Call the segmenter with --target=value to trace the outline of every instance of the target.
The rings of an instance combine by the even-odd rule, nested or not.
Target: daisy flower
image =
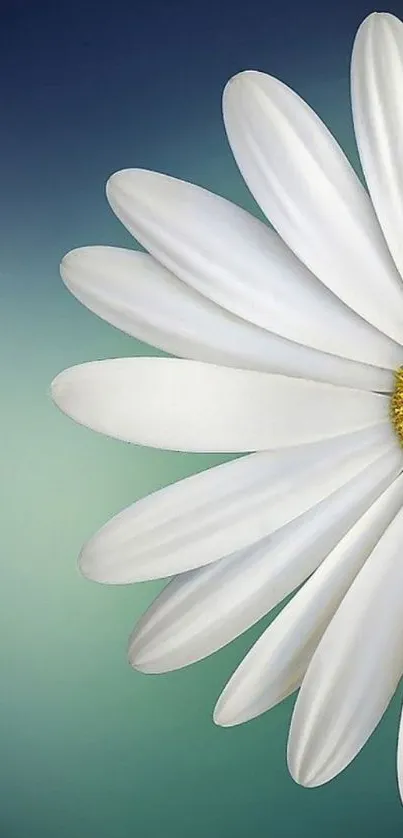
[[[81,303],[118,328],[177,357],[134,357],[85,363],[59,373],[51,387],[56,405],[76,421],[106,435],[137,444],[180,451],[241,453],[245,455],[164,488],[122,511],[98,531],[81,550],[80,567],[86,577],[110,585],[173,577],[135,628],[129,643],[129,660],[136,669],[151,673],[171,671],[202,659],[232,641],[296,589],[297,593],[259,638],[229,680],[215,708],[214,719],[221,726],[237,725],[259,715],[299,688],[290,728],[287,763],[294,779],[306,787],[324,784],[345,768],[363,746],[382,717],[403,673],[403,450],[403,170],[400,153],[403,134],[403,24],[391,14],[371,14],[359,27],[352,54],[351,85],[355,134],[368,191],[362,185],[334,138],[311,108],[283,82],[257,71],[241,72],[229,81],[223,95],[224,122],[231,148],[245,182],[270,223],[270,227],[228,201],[197,186],[154,172],[130,168],[112,175],[106,193],[113,211],[147,252],[109,247],[82,247],[67,254],[60,265],[64,282]],[[403,788],[403,735],[399,736],[398,765]]]

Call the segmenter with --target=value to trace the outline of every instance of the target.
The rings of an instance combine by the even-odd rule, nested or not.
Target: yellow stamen
[[[395,381],[395,387],[391,398],[390,411],[390,415],[393,427],[397,435],[401,447],[403,447],[403,365],[396,370],[394,375]]]

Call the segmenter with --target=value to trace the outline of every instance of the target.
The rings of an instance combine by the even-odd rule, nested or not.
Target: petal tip
[[[142,658],[141,639],[141,625],[137,624],[134,628],[129,637],[127,647],[127,656],[130,666],[135,669],[141,669]]]
[[[131,168],[118,171],[111,175],[107,181],[105,189],[108,202],[115,214],[122,220],[120,213],[128,213],[132,224],[140,208],[145,209],[153,206],[153,201],[159,199],[166,200],[166,190],[176,184],[177,179],[163,173],[140,168]],[[129,225],[129,231],[133,231]]]
[[[333,779],[334,774],[330,776],[324,775],[319,764],[315,765],[306,759],[306,754],[301,752],[295,753],[289,742],[287,750],[287,765],[290,775],[296,784],[306,788],[314,788],[323,785]]]
[[[302,766],[298,765],[294,765],[288,758],[288,767],[289,773],[294,782],[298,785],[305,788],[313,788],[322,785],[322,782],[315,777],[315,775],[308,771],[304,771]]]
[[[132,669],[140,672],[147,673],[147,665],[142,663],[141,654],[137,657],[137,650],[134,651],[129,647],[127,654],[127,658],[128,662]]]
[[[130,168],[126,168],[115,172],[108,178],[105,187],[106,196],[109,203],[112,205],[113,200],[118,196],[125,192],[129,183],[133,180],[133,174],[140,170]]]
[[[62,411],[79,422],[79,412],[75,409],[77,405],[77,397],[80,393],[82,386],[86,368],[93,362],[78,364],[63,370],[54,378],[50,385],[50,396],[55,405]],[[72,403],[72,396],[74,396],[74,403]]]
[[[106,182],[106,189],[107,195],[117,189],[121,189],[128,185],[128,183],[132,184],[135,181],[139,182],[147,180],[154,176],[158,177],[161,173],[138,167],[132,167],[119,170],[110,175]]]
[[[69,369],[65,369],[58,374],[52,381],[50,385],[50,396],[52,400],[56,406],[63,410],[62,403],[63,405],[65,391],[66,387],[66,383],[68,383],[68,377]]]
[[[382,11],[374,11],[365,17],[358,28],[356,36],[371,32],[371,34],[385,24],[397,25],[401,24],[401,20],[396,16],[391,13]]]
[[[128,661],[132,669],[139,672],[143,674],[159,674],[159,670],[154,668],[148,664],[146,660],[142,660],[141,657],[134,656],[128,655]]]
[[[221,727],[230,727],[231,723],[224,710],[217,704],[213,712],[213,721],[216,726]]]
[[[231,702],[226,699],[223,693],[217,702],[213,712],[213,721],[216,726],[227,728],[236,726],[243,722],[235,712]]]
[[[223,91],[223,101],[225,102],[229,95],[237,94],[244,91],[249,85],[256,83],[263,74],[262,72],[255,70],[244,70],[237,73],[228,80]]]
[[[112,572],[108,562],[107,563],[108,554],[101,550],[99,544],[97,537],[98,533],[84,544],[80,552],[78,559],[78,568],[81,575],[87,580],[101,584],[110,586],[119,584],[120,580],[117,578],[117,574]]]
[[[150,657],[149,650],[146,645],[141,641],[141,633],[137,633],[136,629],[129,639],[127,656],[129,664],[135,670],[147,674],[162,674],[171,671],[170,666],[163,666],[163,661],[154,659]]]
[[[81,576],[90,581],[95,582],[99,582],[101,581],[94,572],[94,562],[89,550],[88,550],[86,544],[82,549],[79,555],[77,564]]]
[[[76,268],[81,266],[83,259],[89,251],[92,251],[96,248],[89,246],[75,248],[66,253],[61,260],[59,267],[60,275],[65,285],[69,287],[72,274]]]
[[[74,258],[75,248],[65,254],[62,258],[60,262],[59,268],[60,274],[64,282],[66,270],[67,271],[71,262]]]

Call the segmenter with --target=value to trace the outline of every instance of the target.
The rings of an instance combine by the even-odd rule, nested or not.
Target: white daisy
[[[274,230],[227,201],[196,186],[158,173],[130,169],[111,176],[106,191],[113,210],[148,253],[105,247],[80,248],[66,255],[60,268],[66,285],[86,307],[122,330],[181,358],[125,358],[83,364],[62,372],[51,385],[54,400],[71,418],[100,432],[133,443],[183,451],[248,452],[245,456],[167,487],[125,509],[94,535],[81,551],[82,574],[103,583],[119,584],[175,576],[138,624],[130,640],[129,657],[134,668],[153,673],[176,669],[209,655],[242,633],[296,588],[306,582],[251,649],[226,686],[214,711],[217,724],[235,725],[259,715],[300,687],[291,725],[287,760],[293,778],[310,787],[329,781],[353,759],[377,725],[403,673],[403,566],[400,555],[403,532],[403,376],[398,371],[403,362],[403,170],[400,150],[403,134],[403,24],[390,14],[372,14],[360,26],[352,55],[352,102],[355,131],[370,198],[333,137],[304,101],[278,80],[258,72],[243,72],[231,79],[224,92],[224,119],[229,141],[243,177]],[[403,735],[398,758],[403,766]]]

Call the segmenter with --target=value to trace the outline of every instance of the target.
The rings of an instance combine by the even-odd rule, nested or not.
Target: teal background
[[[60,257],[72,247],[95,243],[135,246],[106,205],[103,186],[111,171],[128,166],[155,168],[202,184],[258,212],[231,160],[220,118],[220,92],[228,76],[251,66],[279,76],[306,97],[333,130],[357,166],[348,99],[348,61],[355,28],[372,7],[360,2],[333,6],[249,1],[247,6],[183,3],[138,5],[117,0],[112,4],[72,2],[63,10],[50,3],[13,2],[0,12],[0,67],[2,95],[0,142],[1,201],[0,259],[1,503],[1,559],[0,838],[219,838],[309,836],[399,836],[403,830],[403,815],[394,778],[399,695],[371,740],[353,764],[334,783],[316,790],[302,790],[289,778],[285,765],[285,743],[293,699],[243,727],[221,730],[212,725],[211,711],[224,683],[261,630],[260,625],[210,659],[171,675],[147,676],[131,671],[126,661],[126,642],[133,625],[162,585],[108,588],[81,579],[75,563],[82,542],[115,512],[149,492],[217,462],[221,458],[160,452],[117,443],[75,425],[53,408],[48,394],[50,381],[63,368],[82,361],[154,352],[91,315],[67,294],[57,274]],[[397,3],[388,9],[403,16]]]

